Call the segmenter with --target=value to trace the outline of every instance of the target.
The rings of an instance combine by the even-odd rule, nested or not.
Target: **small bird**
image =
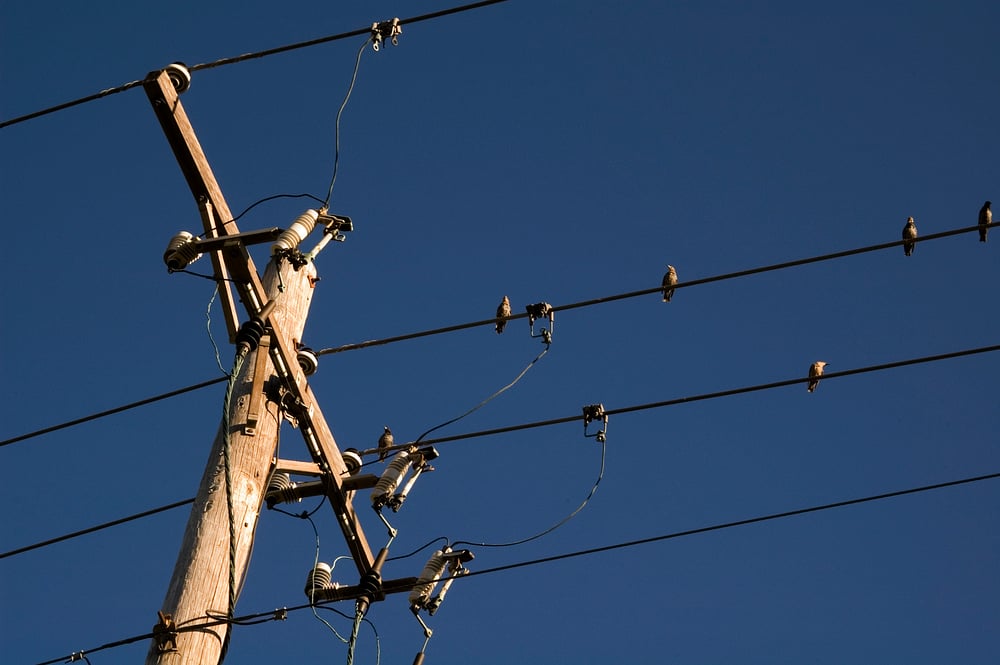
[[[991,201],[986,201],[979,212],[978,221],[980,242],[987,242],[987,237],[989,226],[992,222]]]
[[[667,267],[668,271],[664,276],[662,282],[663,302],[670,302],[675,290],[674,287],[678,282],[677,272],[673,266],[668,264]]]
[[[497,334],[503,333],[507,320],[511,315],[511,306],[508,297],[505,295],[496,312],[496,330]]]
[[[807,389],[811,393],[817,388],[819,381],[819,377],[823,376],[825,366],[830,363],[823,361],[816,361],[809,367],[809,376],[810,380]]]
[[[378,440],[378,448],[380,452],[379,457],[379,461],[384,461],[390,452],[386,450],[394,445],[394,438],[389,426],[384,426],[384,431]]]
[[[917,230],[914,221],[914,217],[909,216],[906,225],[903,227],[902,234],[904,252],[905,256],[910,256],[913,252],[915,245],[915,240],[918,236]]]

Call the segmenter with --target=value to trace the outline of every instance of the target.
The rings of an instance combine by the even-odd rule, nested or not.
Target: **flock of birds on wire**
[[[904,256],[911,256],[915,247],[918,234],[914,218],[909,216],[902,230]],[[679,278],[674,266],[667,264],[667,271],[663,276],[661,288],[663,302],[671,302]],[[980,210],[978,217],[979,242],[987,242],[988,229],[992,223],[991,201],[986,201]],[[496,311],[495,331],[499,334],[503,333],[507,322],[512,314],[510,299],[505,295]],[[815,361],[809,366],[807,392],[814,392],[825,369],[830,363],[826,361]],[[378,440],[379,461],[384,461],[390,448],[394,445],[394,437],[389,427],[384,425],[384,431]]]

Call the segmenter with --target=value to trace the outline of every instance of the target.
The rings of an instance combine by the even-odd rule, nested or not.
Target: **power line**
[[[713,276],[678,283],[675,288],[689,287],[828,260],[900,246],[903,240],[848,250]],[[222,377],[141,401],[0,441],[0,447],[86,422],[150,403],[206,387],[227,380]],[[488,319],[385,338],[322,349],[316,352],[317,356],[355,350],[487,325],[495,325],[496,317]],[[613,295],[552,307],[552,311],[563,311],[606,303],[661,292],[662,286]],[[928,235],[916,241],[924,242],[979,230],[978,225]],[[525,319],[528,313],[512,314],[507,320]],[[989,226],[996,226],[1000,223],[994,223]]]
[[[228,376],[223,376],[148,398],[76,419],[10,438],[0,441],[0,447],[77,425],[142,406],[197,390],[228,380]]]
[[[784,387],[809,382],[808,376],[702,394],[613,409],[605,409],[604,413],[609,416],[665,407]],[[991,352],[1000,351],[1000,344],[916,358],[822,374],[821,381],[867,373]],[[549,426],[582,420],[583,414],[526,423],[433,439],[423,441],[420,445],[431,445]],[[414,444],[410,442],[393,446],[390,450],[404,448]],[[377,450],[360,451],[362,455],[371,454]]]
[[[607,416],[624,414],[772,389],[809,382],[809,377],[802,377],[667,400],[604,410]],[[919,364],[923,364],[996,351],[1000,351],[1000,345],[989,346],[903,360],[824,374],[821,381]],[[567,423],[583,419],[583,414],[519,424],[421,441],[420,445],[432,445]],[[2,558],[66,540],[71,538],[193,502],[193,498],[158,509],[102,525],[2,554]],[[397,445],[386,450],[402,449],[415,444],[410,442]],[[362,451],[362,455],[378,453],[378,448]]]
[[[366,27],[350,31],[233,57],[224,58],[187,67],[190,72],[234,64],[253,59],[257,59],[352,37],[371,34],[371,27]],[[29,120],[129,90],[142,85],[143,80],[136,80],[119,86],[106,89],[92,95],[0,122],[0,129]],[[479,2],[400,20],[401,25],[411,24],[500,3],[507,0],[486,0]]]
[[[999,472],[850,499],[702,527],[560,554],[479,570],[471,570],[458,577],[441,577],[438,581],[457,580],[601,553],[645,545],[707,533],[830,510],[976,483],[1000,478]],[[250,614],[228,620],[216,617],[206,616],[207,622],[177,627],[177,632],[195,631],[227,623],[237,625],[255,625],[273,620],[283,620],[289,613],[311,608],[314,604],[303,604],[296,606]],[[153,638],[153,633],[146,633],[99,646],[81,653],[93,653]],[[55,659],[41,662],[36,665],[52,665],[66,661],[70,656],[62,656]],[[317,607],[326,608],[326,604],[321,604]]]
[[[797,516],[893,498],[1000,478],[1000,472],[984,475],[858,498],[814,506],[682,531],[636,540],[557,555],[475,571],[470,571],[461,577],[467,577],[488,574],[530,566],[643,545],[700,534]],[[448,580],[443,576],[440,581]]]
[[[905,242],[901,240],[857,248],[717,275],[678,283],[674,288],[685,288],[820,262],[901,246]],[[372,347],[428,336],[495,324],[496,318],[486,319],[391,337],[327,348],[317,351],[317,356]],[[564,311],[653,294],[662,292],[662,286],[649,288],[571,303],[552,307],[552,311]],[[925,242],[980,230],[978,225],[931,234],[917,239],[917,242]],[[508,316],[507,321],[528,318],[527,312]],[[989,226],[994,226],[1000,223],[994,223]]]
[[[194,503],[195,498],[190,498],[129,516],[54,538],[19,548],[0,554],[1,559],[44,547],[112,527]]]

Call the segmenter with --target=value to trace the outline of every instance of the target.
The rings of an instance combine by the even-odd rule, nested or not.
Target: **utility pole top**
[[[202,631],[174,633],[171,628],[224,610],[224,589],[231,565],[238,579],[244,576],[267,480],[277,463],[274,453],[282,412],[296,419],[313,463],[285,463],[307,471],[315,470],[323,477],[323,486],[360,576],[370,575],[375,561],[352,504],[354,490],[367,484],[359,478],[346,483],[350,473],[296,356],[316,276],[312,261],[292,263],[275,254],[262,281],[244,243],[254,234],[241,234],[178,96],[191,82],[185,68],[174,65],[148,75],[142,84],[198,206],[207,239],[205,252],[210,254],[231,341],[236,338],[238,315],[230,285],[234,286],[248,319],[260,319],[264,335],[233,384],[228,432],[219,431],[203,477],[160,618],[158,636],[150,650],[146,665],[199,665],[217,661],[228,625]],[[220,456],[224,446],[227,456],[232,449],[231,483],[222,483],[229,493],[225,497],[214,496],[220,486]],[[264,388],[270,385],[280,386],[280,401]],[[230,542],[230,528],[237,536]],[[271,417],[261,417],[266,409]],[[231,556],[218,556],[228,550]]]

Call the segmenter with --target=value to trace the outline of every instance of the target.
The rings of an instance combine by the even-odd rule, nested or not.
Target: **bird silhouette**
[[[670,302],[675,290],[675,286],[678,282],[677,272],[673,266],[668,264],[667,266],[668,272],[663,276],[662,284],[663,302]]]
[[[980,242],[987,242],[987,237],[989,226],[992,222],[991,201],[986,201],[981,209],[980,209],[978,218],[979,232],[979,236]]]
[[[508,297],[505,295],[496,312],[496,323],[495,325],[497,334],[501,334],[504,330],[508,319],[511,315],[511,306]]]
[[[384,426],[384,431],[378,440],[378,448],[380,452],[379,457],[379,461],[384,461],[389,453],[388,449],[394,445],[394,438],[389,426]]]
[[[912,216],[909,216],[906,225],[903,227],[902,234],[904,252],[905,256],[910,256],[913,252],[915,245],[915,241],[918,235],[914,220]]]
[[[819,378],[823,375],[825,366],[829,364],[827,361],[816,361],[809,367],[809,376],[810,380],[807,389],[811,393],[816,389],[819,383]]]

